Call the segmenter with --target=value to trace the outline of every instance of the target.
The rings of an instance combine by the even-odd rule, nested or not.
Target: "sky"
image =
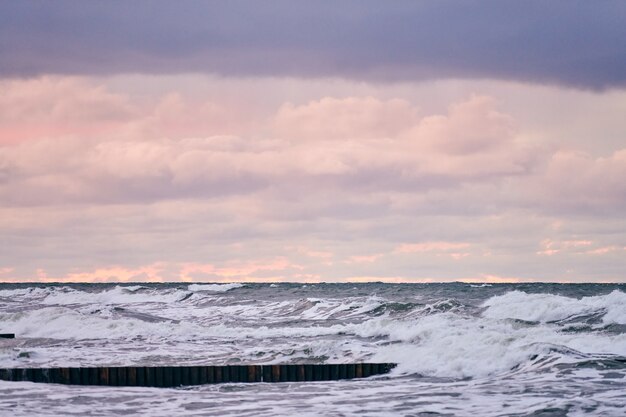
[[[626,16],[626,1],[298,1],[106,1],[0,1],[0,282],[178,281],[210,282],[432,282],[455,281],[496,282],[626,282]]]

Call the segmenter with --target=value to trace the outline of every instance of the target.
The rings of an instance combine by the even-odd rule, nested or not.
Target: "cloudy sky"
[[[274,1],[103,1],[1,1],[0,6],[0,281],[515,281],[626,282],[626,2],[622,1]]]

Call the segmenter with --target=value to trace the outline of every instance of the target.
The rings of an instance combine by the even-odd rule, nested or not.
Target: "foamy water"
[[[0,285],[0,332],[18,334],[16,340],[0,340],[0,367],[271,363],[311,363],[369,361],[398,362],[398,366],[390,375],[359,381],[269,384],[231,384],[174,389],[57,386],[41,384],[0,382],[0,410],[11,410],[12,415],[67,415],[71,414],[112,415],[130,412],[151,416],[192,415],[416,415],[423,412],[444,415],[626,415],[626,285],[499,285],[439,284],[417,285],[362,284],[273,285],[207,284],[103,285]]]

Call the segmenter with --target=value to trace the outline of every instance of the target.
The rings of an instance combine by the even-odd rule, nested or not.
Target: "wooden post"
[[[289,381],[288,369],[288,365],[277,365],[279,368],[279,381],[281,382],[285,382]]]
[[[109,385],[109,368],[105,367],[101,367],[103,368],[99,368],[99,385]]]
[[[116,368],[112,366],[110,367],[109,368],[109,385],[115,387],[119,385],[119,381],[117,375],[117,368]]]
[[[362,378],[363,376],[363,365],[360,363],[356,364],[355,365],[355,377],[358,378]]]
[[[214,382],[217,383],[228,382],[224,380],[223,375],[223,367],[219,366],[215,366],[214,369]]]
[[[304,365],[304,380],[307,381],[313,381],[313,365]]]
[[[164,387],[164,371],[163,367],[156,367],[154,368],[155,374],[155,386],[158,387]]]
[[[339,378],[337,379],[346,379],[347,377],[347,365],[345,364],[339,364],[338,366],[338,370]]]
[[[228,370],[230,377],[230,378],[229,382],[233,382],[236,383],[240,381],[239,378],[239,371],[237,366],[230,365],[229,367],[228,365]]]
[[[182,369],[179,367],[168,367],[168,369],[170,369],[171,380],[169,381],[170,383],[169,387],[177,387],[181,385],[182,383]]]
[[[247,368],[248,374],[248,382],[259,382],[260,379],[257,370],[257,366],[253,365],[249,365]]]
[[[80,374],[80,370],[81,369],[72,367],[73,368],[69,368],[70,376],[69,384],[76,385],[80,385],[81,381]]]
[[[184,386],[187,386],[192,385],[191,378],[191,368],[187,366],[185,366],[181,368],[181,379],[180,384]]]
[[[69,384],[70,382],[70,369],[68,368],[59,368],[60,375],[60,379],[59,383],[64,384]]]
[[[156,383],[156,377],[155,368],[153,367],[145,367],[144,371],[145,381],[145,385],[151,387],[153,387],[157,386]]]
[[[127,377],[127,368],[125,367],[119,367],[118,370],[118,386],[128,386]]]
[[[326,364],[322,365],[320,365],[322,369],[321,370],[321,378],[323,381],[327,381],[330,380],[330,365]]]
[[[347,371],[346,372],[346,378],[350,379],[355,378],[356,373],[355,370],[355,364],[347,364],[346,367]]]
[[[271,365],[271,382],[280,382],[280,365]]]
[[[306,374],[305,365],[295,365],[297,374],[296,379],[298,381],[305,381],[306,379]]]
[[[173,372],[174,374],[174,370],[172,367],[166,366],[168,367],[162,367],[163,371],[163,387],[173,387],[174,385],[174,377]]]
[[[313,380],[316,381],[321,381],[322,379],[322,365],[313,365]]]
[[[272,382],[272,372],[271,365],[264,365],[263,367],[262,365],[263,382]]]
[[[372,376],[371,367],[372,369],[371,364],[365,363],[362,366],[363,375],[361,376],[365,377],[369,377],[371,374]]]
[[[335,364],[330,364],[329,366],[328,364],[329,372],[329,380],[339,380],[339,365]]]
[[[134,367],[130,367],[128,368],[127,369],[127,385],[130,386],[137,386],[137,370],[142,368]]]

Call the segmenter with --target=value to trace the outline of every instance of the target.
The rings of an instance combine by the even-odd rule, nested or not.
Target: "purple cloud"
[[[187,1],[183,3],[164,1],[123,1],[89,2],[61,0],[53,2],[26,1],[0,3],[0,76],[27,76],[45,73],[82,74],[207,72],[233,76],[335,77],[383,81],[447,78],[495,78],[599,89],[626,86],[626,27],[623,23],[626,7],[624,1],[585,2],[581,1],[464,1],[350,1],[334,2],[279,0],[260,3],[251,1]]]

